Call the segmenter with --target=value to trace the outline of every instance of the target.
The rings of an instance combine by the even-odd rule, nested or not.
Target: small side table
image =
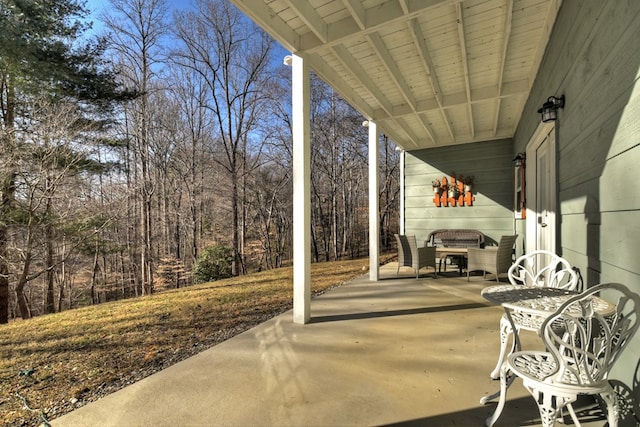
[[[450,256],[459,258],[458,259],[459,272],[462,277],[463,271],[463,267],[466,267],[466,260],[468,252],[467,248],[443,247],[436,247],[436,255],[439,259],[439,274],[441,271],[443,259],[445,262],[445,272],[446,270],[446,258]]]

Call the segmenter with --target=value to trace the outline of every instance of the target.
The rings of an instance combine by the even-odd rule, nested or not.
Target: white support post
[[[369,133],[369,157],[369,251],[369,277],[371,281],[377,281],[379,278],[379,173],[378,169],[379,165],[379,144],[377,128],[375,122],[369,121],[368,125]]]
[[[399,184],[399,197],[400,195],[399,204],[399,234],[402,235],[406,234],[405,231],[405,150],[399,150],[400,159]]]
[[[307,61],[302,56],[292,55],[292,96],[293,172],[293,323],[305,324],[310,321],[311,279],[311,210],[310,185],[311,181],[310,164],[310,91],[309,68]]]

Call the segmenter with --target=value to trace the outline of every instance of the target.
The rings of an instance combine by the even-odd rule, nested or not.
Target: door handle
[[[541,216],[538,216],[538,224],[542,227],[546,227],[547,225],[548,224],[544,223]]]

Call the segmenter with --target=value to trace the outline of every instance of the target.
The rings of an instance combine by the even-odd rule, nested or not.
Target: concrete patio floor
[[[476,275],[468,282],[454,271],[435,279],[424,269],[419,280],[413,279],[411,269],[401,269],[401,277],[396,276],[396,263],[381,267],[381,281],[371,282],[363,276],[312,300],[312,323],[305,325],[293,324],[291,311],[276,317],[244,333],[132,385],[53,421],[54,426],[431,426],[482,426],[496,404],[480,405],[480,398],[496,391],[500,383],[488,377],[496,362],[499,345],[499,320],[503,310],[486,302],[480,295],[480,290],[495,283]],[[495,426],[539,426],[540,422],[536,405],[517,379],[509,392],[505,410]],[[591,421],[582,423],[586,427],[604,426],[602,414],[590,406],[585,409]],[[536,346],[537,337],[524,337],[524,345]]]

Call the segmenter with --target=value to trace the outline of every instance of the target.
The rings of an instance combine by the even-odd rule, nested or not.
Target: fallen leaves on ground
[[[19,320],[0,326],[0,424],[7,426],[29,426],[40,425],[113,392],[230,338],[290,309],[292,305],[292,267],[263,272],[194,286],[149,296],[107,303],[39,317],[26,321]],[[362,274],[368,266],[368,259],[312,264],[312,292],[317,295]]]

